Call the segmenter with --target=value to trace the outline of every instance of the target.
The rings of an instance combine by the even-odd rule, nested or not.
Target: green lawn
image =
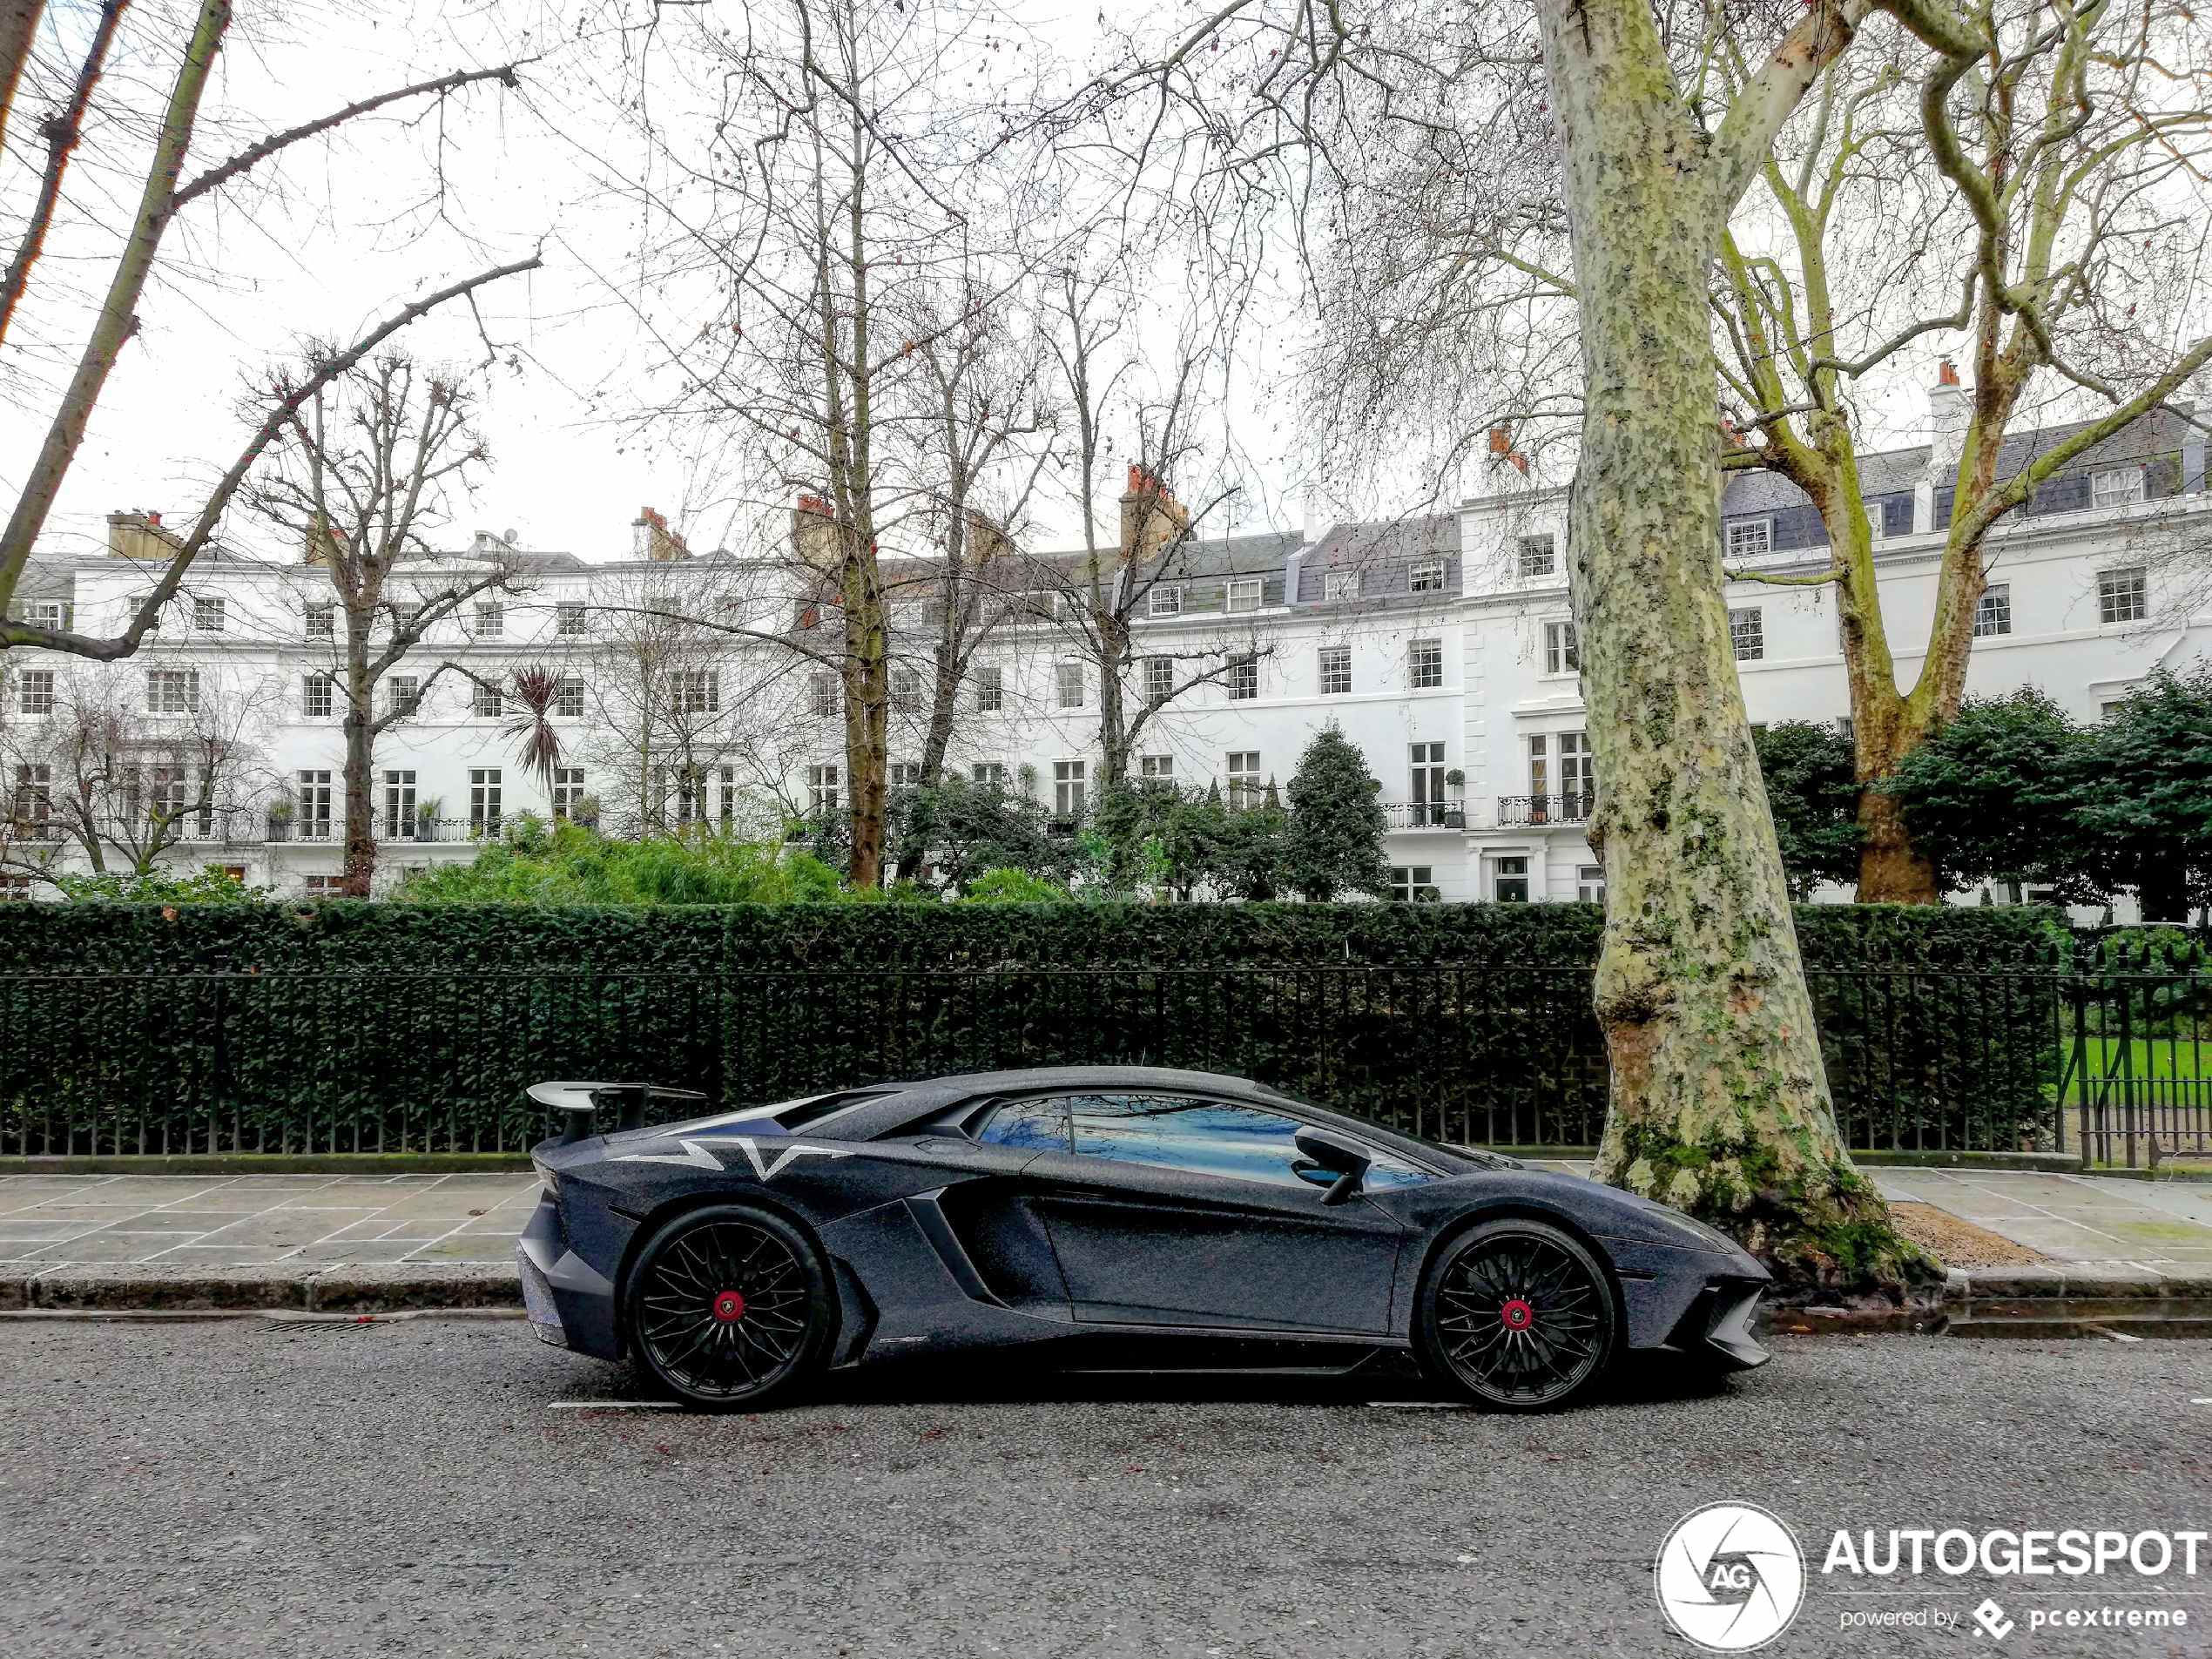
[[[2126,1060],[2128,1075],[2141,1079],[2212,1079],[2212,1039],[2134,1039],[2128,1041]],[[2092,1036],[2087,1039],[2087,1062],[2091,1076],[2117,1076],[2122,1062],[2120,1039]]]

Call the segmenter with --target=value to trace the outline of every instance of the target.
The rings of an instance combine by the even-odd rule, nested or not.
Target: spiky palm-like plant
[[[521,668],[512,673],[509,692],[520,711],[506,726],[506,734],[517,744],[517,759],[525,770],[534,774],[543,786],[549,805],[554,800],[555,772],[563,757],[561,737],[552,718],[559,695],[560,679],[551,670],[541,665]]]

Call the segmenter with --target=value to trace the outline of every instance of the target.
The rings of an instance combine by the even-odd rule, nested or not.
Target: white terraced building
[[[1450,514],[1184,542],[1135,613],[1136,654],[1189,665],[1231,652],[1251,660],[1166,705],[1141,734],[1131,773],[1243,792],[1285,780],[1313,732],[1332,720],[1361,748],[1384,790],[1396,896],[1532,901],[1600,897],[1602,878],[1583,834],[1594,778],[1568,614],[1563,487],[1528,476],[1518,456],[1494,455],[1482,491]],[[416,711],[379,738],[374,771],[381,877],[472,852],[501,819],[600,802],[607,822],[702,819],[752,835],[843,804],[842,727],[834,679],[772,640],[814,620],[804,565],[690,553],[650,512],[622,558],[528,552],[488,535],[454,556],[408,568],[416,584],[498,565],[511,579],[439,624],[379,698],[421,696]],[[105,670],[30,651],[7,653],[0,733],[10,808],[0,893],[52,892],[25,872],[43,858],[81,870],[86,857],[43,817],[69,777],[40,747],[42,725],[95,697],[126,711],[115,726],[131,802],[189,807],[168,866],[219,865],[286,893],[328,892],[340,871],[341,742],[324,668],[334,663],[327,586],[313,566],[216,552],[202,557],[140,656]],[[2187,421],[2157,415],[2084,456],[1993,533],[1969,685],[1979,694],[2034,685],[2087,719],[2160,665],[2183,668],[2212,644],[2181,547],[2212,546],[2203,435]],[[1049,620],[1030,614],[982,644],[963,689],[947,769],[1028,791],[1064,816],[1081,813],[1099,778],[1096,675]],[[1947,383],[1930,392],[1931,442],[1867,459],[1885,604],[1902,676],[1918,672],[1965,413],[1965,393]],[[1751,720],[1843,721],[1849,712],[1832,594],[1742,580],[1728,594]],[[112,633],[153,578],[165,536],[154,516],[113,515],[108,556],[40,564],[18,601],[28,614]],[[1783,572],[1823,569],[1828,557],[1819,516],[1792,487],[1765,473],[1732,474],[1723,502],[1729,563]],[[564,757],[551,789],[521,765],[498,685],[530,664],[556,673]],[[745,620],[762,637],[691,644],[648,692],[637,664],[638,614],[698,600]],[[916,774],[927,653],[894,646],[893,782]],[[234,758],[229,776],[203,795],[195,767],[215,746]],[[894,608],[894,637],[910,638],[931,620],[921,605]],[[2066,430],[2058,427],[2012,445],[2007,469]],[[650,736],[658,720],[682,727],[680,744]]]

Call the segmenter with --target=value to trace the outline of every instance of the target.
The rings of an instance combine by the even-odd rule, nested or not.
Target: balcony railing
[[[1440,829],[1458,830],[1466,828],[1466,812],[1463,803],[1456,801],[1417,802],[1385,803],[1383,806],[1386,826],[1393,830],[1419,829]]]
[[[1569,793],[1566,794],[1500,797],[1498,802],[1498,823],[1501,827],[1536,826],[1555,824],[1578,824],[1588,820],[1595,803],[1595,793]]]

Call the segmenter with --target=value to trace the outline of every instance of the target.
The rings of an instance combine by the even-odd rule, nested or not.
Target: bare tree
[[[50,876],[60,867],[51,854],[57,843],[73,845],[92,873],[145,876],[180,845],[259,839],[256,819],[272,788],[264,745],[280,692],[265,678],[229,674],[199,661],[154,656],[138,665],[92,664],[65,658],[30,658],[17,664],[14,702],[0,726],[0,778],[10,787],[10,833],[0,837],[0,867]]]
[[[73,64],[50,88],[41,85],[40,4],[12,7],[0,32],[0,120],[10,114],[25,78],[56,101],[40,125],[44,167],[0,280],[0,369],[21,374],[38,354],[23,344],[22,305],[38,277],[52,275],[50,246],[73,212],[114,235],[106,282],[37,455],[24,458],[15,502],[0,538],[0,614],[4,612],[84,441],[111,374],[139,326],[139,309],[159,266],[165,235],[184,212],[290,149],[391,107],[441,105],[482,83],[516,87],[520,63],[458,71],[359,98],[327,114],[260,138],[195,174],[189,168],[219,55],[233,29],[233,0],[204,0],[183,12],[105,0],[88,30],[71,33]],[[30,644],[100,660],[132,655],[213,532],[260,454],[315,395],[408,324],[439,306],[540,262],[535,258],[502,264],[420,297],[344,347],[318,354],[299,376],[269,388],[247,415],[252,430],[120,635],[102,638],[0,618],[0,650]],[[134,59],[176,64],[166,99],[150,105],[139,77],[108,74],[111,61]],[[137,200],[65,187],[83,173],[90,151],[93,172],[138,179]],[[150,132],[151,143],[142,160],[134,148]]]
[[[837,675],[843,691],[842,787],[851,829],[850,880],[866,888],[881,880],[893,655],[886,563],[914,558],[949,522],[964,539],[966,515],[946,518],[937,432],[951,361],[929,351],[1014,293],[1066,235],[1052,212],[1027,212],[1015,199],[1020,172],[1002,151],[1007,101],[974,71],[1004,22],[987,8],[953,16],[890,0],[777,0],[734,36],[705,15],[652,22],[658,62],[681,61],[685,72],[654,86],[662,100],[685,86],[708,89],[696,120],[671,121],[659,102],[631,101],[655,161],[650,179],[622,181],[665,234],[650,245],[644,260],[655,296],[712,322],[678,337],[640,308],[683,388],[650,418],[701,434],[711,469],[735,476],[752,509],[769,520],[796,497],[808,504],[796,528],[797,583],[819,607],[820,625],[791,647]]]
[[[1139,686],[1135,621],[1154,612],[1153,593],[1164,587],[1177,593],[1193,574],[1202,526],[1236,499],[1234,482],[1220,483],[1193,507],[1178,501],[1168,481],[1199,472],[1204,464],[1197,435],[1213,346],[1193,324],[1157,375],[1135,358],[1129,311],[1120,292],[1127,270],[1111,265],[1091,273],[1062,272],[1049,297],[1049,339],[1057,359],[1066,421],[1065,461],[1084,540],[1076,555],[1031,556],[1026,585],[1037,594],[1098,686],[1099,786],[1109,789],[1127,779],[1138,739],[1161,711],[1195,689],[1249,671],[1267,651],[1254,630],[1231,622],[1224,596],[1222,624],[1182,638],[1177,645],[1148,644]],[[1125,486],[1115,498],[1116,471]]]
[[[1758,174],[1784,233],[1772,253],[1723,236],[1719,294],[1727,396],[1747,440],[1728,463],[1767,466],[1803,489],[1827,525],[1831,568],[1811,578],[1733,570],[1749,580],[1834,586],[1851,691],[1864,841],[1858,894],[1863,901],[1937,902],[1939,880],[1883,784],[1960,706],[1988,568],[1990,532],[2063,474],[2163,405],[2212,354],[2191,283],[2207,249],[2202,185],[2212,158],[2212,71],[2193,12],[2164,0],[2140,7],[2003,5],[1962,16],[1908,3],[1898,15],[1939,55],[1921,70],[1914,41],[1898,37],[1825,78],[1811,106]],[[1937,392],[1958,414],[1938,430],[1929,475],[1946,536],[1919,674],[1901,690],[1891,624],[1882,611],[1871,528],[1881,508],[1867,477],[1854,403],[1903,359],[1934,345],[1970,361],[1973,384],[1963,388],[1946,356]],[[2036,438],[2016,464],[2000,471],[2009,440]],[[2069,408],[2081,417],[2040,437]]]
[[[410,675],[402,694],[379,698],[379,688],[423,645],[433,630],[480,595],[527,593],[531,581],[509,549],[496,544],[463,556],[441,556],[429,545],[428,534],[449,522],[452,499],[490,459],[471,423],[475,396],[458,378],[423,372],[405,355],[388,352],[317,387],[284,426],[248,489],[251,509],[300,548],[301,629],[310,645],[326,640],[331,663],[319,673],[334,690],[343,732],[344,878],[348,894],[368,896],[378,853],[373,786],[375,743],[387,730],[414,717],[424,696],[448,671],[496,690],[497,685],[448,658],[424,674]]]

